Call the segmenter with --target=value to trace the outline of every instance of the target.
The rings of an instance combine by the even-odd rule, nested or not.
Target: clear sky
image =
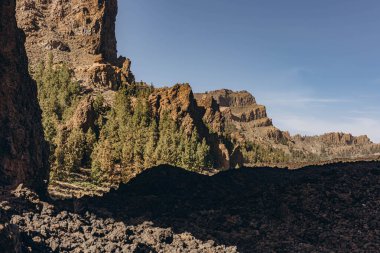
[[[195,92],[224,88],[235,90],[247,90],[253,94],[258,102],[267,106],[268,113],[276,126],[283,130],[288,130],[293,134],[297,133],[310,135],[333,131],[351,132],[356,135],[366,134],[375,141],[380,143],[380,0],[211,0],[119,0],[119,14],[117,20],[118,53],[132,59],[132,68],[137,80],[142,80],[157,86],[169,86],[179,82],[189,82]]]

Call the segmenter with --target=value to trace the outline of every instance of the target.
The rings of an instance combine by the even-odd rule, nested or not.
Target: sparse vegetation
[[[284,151],[270,147],[266,147],[262,145],[251,142],[247,142],[245,146],[243,147],[242,148],[242,152],[246,163],[255,164],[260,164],[264,163],[269,164],[273,163],[272,164],[288,162],[290,158]]]

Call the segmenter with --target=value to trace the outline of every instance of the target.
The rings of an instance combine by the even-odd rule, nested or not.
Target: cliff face
[[[41,123],[41,113],[37,101],[36,86],[35,82],[31,79],[28,73],[28,62],[24,46],[24,33],[17,28],[15,16],[15,1],[10,0],[0,1],[0,102],[0,184],[13,186],[22,183],[35,189],[40,190],[46,188],[48,177],[48,156],[47,147],[44,141]]]
[[[272,122],[267,116],[266,110],[265,106],[257,104],[255,98],[251,94],[246,91],[233,92],[233,91],[225,89],[203,93],[195,94],[196,99],[202,104],[203,104],[202,100],[206,100],[212,98],[214,99],[220,108],[220,110],[224,115],[227,120],[234,122],[251,122],[255,121],[256,125],[265,126],[272,126]]]
[[[350,134],[344,133],[328,133],[318,137],[322,142],[331,145],[363,145],[372,144],[371,140],[366,136],[365,135],[356,137]]]
[[[251,94],[246,91],[235,92],[230,90],[223,89],[204,93],[195,94],[198,103],[207,111],[220,111],[223,119],[216,119],[209,117],[208,125],[219,125],[219,122],[224,122],[221,132],[230,135],[233,141],[243,146],[248,143],[254,143],[266,148],[279,150],[288,156],[287,162],[293,162],[304,161],[315,162],[325,160],[344,158],[350,158],[371,156],[380,152],[380,145],[373,144],[367,136],[360,136],[356,137],[346,133],[329,133],[319,136],[291,136],[288,132],[282,131],[274,126],[271,119],[268,117],[265,106],[257,104],[255,99]],[[214,101],[216,105],[209,102]]]
[[[185,132],[189,134],[196,129],[201,138],[205,138],[211,149],[211,153],[213,158],[215,167],[227,169],[242,165],[238,147],[233,150],[228,150],[225,144],[220,137],[224,128],[223,118],[219,110],[219,106],[211,99],[207,100],[203,100],[203,104],[198,105],[191,88],[188,84],[183,85],[176,85],[171,88],[166,88],[156,89],[150,97],[149,99],[153,109],[153,113],[159,116],[165,111],[169,112],[173,119],[180,123]]]
[[[220,90],[210,91],[204,94],[200,93],[196,94],[197,99],[200,98],[205,95],[208,97],[213,97],[218,104],[222,107],[244,107],[244,106],[256,104],[256,101],[254,97],[249,92],[245,91],[241,91],[235,92],[231,90],[226,89],[222,89]]]
[[[210,107],[204,104],[209,99],[214,99],[219,107],[219,109],[226,123],[227,131],[238,132],[243,135],[240,139],[244,139],[248,141],[256,141],[260,139],[264,139],[275,142],[279,142],[283,139],[288,140],[286,133],[281,131],[274,127],[270,118],[268,118],[265,106],[257,104],[255,98],[248,91],[241,91],[235,92],[231,90],[224,89],[220,90],[212,91],[205,93],[194,94],[199,104],[204,105],[205,109]]]
[[[117,0],[82,0],[60,1],[40,0],[42,1],[22,0],[17,0],[17,19],[19,27],[23,29],[26,34],[26,47],[28,56],[31,60],[31,69],[33,70],[42,59],[43,61],[50,52],[54,55],[55,62],[61,62],[68,63],[71,68],[74,69],[76,79],[86,85],[93,85],[107,87],[115,89],[123,82],[129,82],[133,81],[133,76],[130,70],[130,60],[123,57],[117,57],[115,30],[115,24],[117,12]]]

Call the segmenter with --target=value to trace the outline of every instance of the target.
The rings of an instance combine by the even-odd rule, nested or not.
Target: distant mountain
[[[292,136],[286,131],[282,131],[274,126],[271,119],[268,118],[265,106],[257,104],[253,95],[246,91],[240,91],[236,92],[225,89],[195,94],[198,104],[203,104],[205,100],[212,99],[219,105],[222,115],[225,119],[227,127],[226,133],[231,136],[234,143],[241,146],[244,150],[245,162],[251,164],[260,163],[269,164],[273,164],[305,162],[316,162],[339,159],[371,157],[380,154],[380,144],[375,144],[366,136],[361,136],[355,137],[348,133],[329,133],[319,136],[302,136],[298,135]],[[257,150],[257,146],[266,147],[279,153],[283,152],[283,156],[272,157],[258,154]],[[254,152],[250,152],[248,145],[253,146]]]

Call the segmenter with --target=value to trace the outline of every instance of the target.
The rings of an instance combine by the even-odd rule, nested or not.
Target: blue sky
[[[132,68],[137,80],[151,82],[156,86],[170,86],[178,82],[189,82],[195,92],[224,88],[235,90],[247,90],[253,94],[258,102],[267,106],[267,110],[275,125],[283,130],[288,130],[293,134],[297,133],[310,135],[333,131],[351,132],[356,135],[367,134],[373,141],[380,142],[380,1],[376,0],[233,0],[120,0],[117,22],[118,53],[132,59]]]

